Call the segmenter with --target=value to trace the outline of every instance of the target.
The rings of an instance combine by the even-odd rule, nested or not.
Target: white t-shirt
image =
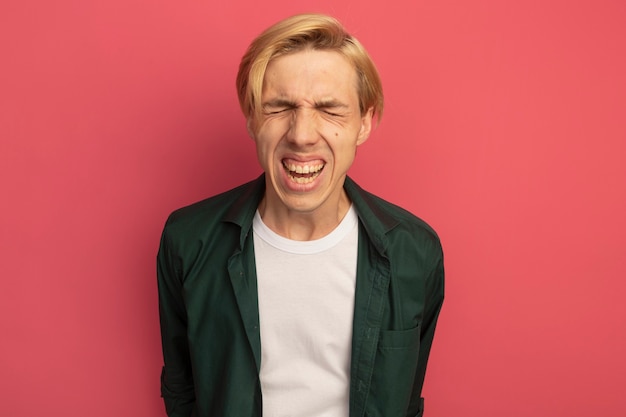
[[[358,240],[358,217],[352,206],[341,223],[331,233],[320,239],[311,241],[294,241],[276,234],[265,225],[257,211],[253,223],[255,256],[258,283],[261,347],[262,354],[260,376],[263,400],[263,416],[268,417],[348,417],[350,364]]]

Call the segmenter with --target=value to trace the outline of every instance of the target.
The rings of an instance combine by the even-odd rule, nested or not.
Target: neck
[[[281,202],[268,198],[268,193],[265,195],[258,208],[261,217],[266,226],[276,233],[289,239],[301,241],[315,240],[324,237],[334,230],[341,222],[349,210],[351,203],[345,191],[342,188],[340,194],[330,201],[326,201],[321,207],[309,212],[302,212],[285,207]]]

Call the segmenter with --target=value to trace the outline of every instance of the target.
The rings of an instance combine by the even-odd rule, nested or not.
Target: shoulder
[[[425,221],[421,218],[407,210],[376,195],[364,190],[353,181],[349,179],[346,182],[346,188],[359,213],[363,223],[370,223],[369,228],[382,231],[388,238],[392,239],[402,237],[431,246],[435,249],[441,246],[439,237],[435,230]]]
[[[257,202],[251,196],[257,194],[260,187],[258,179],[229,190],[173,211],[169,216],[164,226],[164,235],[172,239],[187,239],[215,233],[216,228],[227,228],[229,223],[241,223],[241,219],[252,216],[256,208]]]
[[[441,242],[437,233],[426,221],[401,207],[375,196],[371,197],[376,199],[378,206],[392,217],[397,220],[397,225],[387,233],[389,245],[388,249],[390,253],[396,252],[402,254],[401,257],[416,256],[426,262],[431,261],[438,262],[441,257],[443,252]]]
[[[178,209],[172,212],[169,217],[167,223],[169,225],[184,225],[190,223],[203,222],[225,213],[232,202],[236,201],[240,195],[244,193],[246,188],[250,186],[250,182],[237,187],[210,197]]]

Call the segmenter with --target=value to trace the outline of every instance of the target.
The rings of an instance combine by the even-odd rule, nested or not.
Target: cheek
[[[271,158],[272,152],[272,147],[266,142],[260,142],[262,143],[257,143],[257,154],[261,160],[266,160],[270,158]]]
[[[257,155],[260,160],[265,158],[268,154],[268,150],[270,147],[266,137],[265,136],[261,134],[257,134],[254,140]]]
[[[278,143],[288,129],[289,123],[282,119],[276,119],[274,120],[266,121],[259,129],[257,132],[257,136],[262,139],[260,140],[265,144],[274,144]]]

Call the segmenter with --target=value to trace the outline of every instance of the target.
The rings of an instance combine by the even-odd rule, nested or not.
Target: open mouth
[[[324,163],[299,164],[289,163],[283,160],[283,166],[287,174],[291,180],[299,184],[307,184],[312,182],[319,176],[325,165]]]

